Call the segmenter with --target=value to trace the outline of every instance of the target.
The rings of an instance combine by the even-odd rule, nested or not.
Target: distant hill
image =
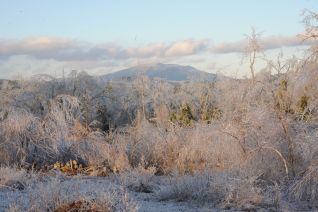
[[[205,80],[212,81],[216,79],[216,75],[214,74],[198,70],[190,66],[184,66],[173,64],[164,64],[158,63],[160,64],[145,65],[137,66],[122,70],[112,73],[105,75],[100,76],[101,79],[106,81],[109,80],[118,80],[130,78],[133,79],[142,74],[147,76],[150,78],[158,78],[171,81],[178,81],[201,80]]]

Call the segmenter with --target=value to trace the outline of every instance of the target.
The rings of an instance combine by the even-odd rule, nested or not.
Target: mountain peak
[[[178,81],[201,80],[215,80],[216,76],[215,74],[210,73],[198,70],[191,66],[185,66],[174,64],[152,63],[154,64],[148,64],[135,66],[130,68],[119,71],[102,76],[103,79],[108,80],[118,80],[124,78],[134,78],[141,74],[143,74],[151,78],[158,78],[171,81]]]

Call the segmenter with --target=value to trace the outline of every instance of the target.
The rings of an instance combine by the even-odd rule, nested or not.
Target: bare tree
[[[305,33],[302,35],[305,40],[308,39],[317,39],[318,37],[318,13],[308,10],[304,10],[302,15],[304,16],[303,22],[305,25]]]
[[[134,82],[134,87],[137,92],[138,97],[139,101],[139,105],[141,110],[141,114],[139,114],[141,119],[145,119],[146,117],[146,109],[145,104],[146,100],[147,92],[149,88],[149,79],[147,76],[143,75],[139,75]]]
[[[312,42],[313,44],[309,49],[310,55],[307,59],[306,61],[308,61],[310,59],[314,59],[317,57],[318,53],[318,44],[312,41],[317,41],[318,39],[318,13],[308,10],[304,10],[303,14],[302,14],[304,17],[303,22],[305,25],[305,32],[298,36],[302,38],[303,42],[307,41],[308,42]]]
[[[248,60],[249,64],[249,68],[251,73],[253,85],[255,82],[255,67],[256,60],[259,54],[262,52],[261,47],[259,43],[260,38],[262,34],[261,32],[257,32],[255,28],[253,26],[250,34],[245,34],[247,44],[245,49],[243,59],[244,59]]]
[[[273,70],[273,68],[276,72],[276,74],[280,75],[287,72],[293,67],[294,67],[297,62],[298,58],[297,60],[296,56],[292,56],[291,58],[284,59],[284,55],[282,49],[277,55],[276,59],[273,60],[264,58],[264,59],[267,64],[267,68],[268,66],[269,70]]]

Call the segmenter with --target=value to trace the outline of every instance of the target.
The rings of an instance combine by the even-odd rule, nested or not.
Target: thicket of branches
[[[123,173],[138,169],[145,173],[144,179],[149,183],[149,175],[176,175],[181,178],[170,191],[161,191],[162,199],[211,201],[225,208],[234,206],[241,208],[250,200],[249,204],[260,205],[269,204],[279,208],[279,192],[284,193],[289,201],[304,201],[316,207],[318,199],[318,63],[315,44],[310,49],[310,57],[305,60],[289,59],[284,61],[279,56],[277,61],[270,61],[265,69],[255,74],[254,56],[251,64],[252,80],[235,79],[219,76],[216,81],[172,82],[140,76],[134,80],[100,82],[97,78],[75,71],[68,77],[56,79],[45,75],[35,76],[33,80],[17,81],[2,80],[0,86],[0,165],[16,165],[23,168],[40,170],[47,169],[55,163],[75,160],[86,166],[104,167],[111,173]],[[306,18],[306,39],[317,39],[317,14],[309,12]],[[225,173],[227,177],[222,181],[217,177],[206,173]],[[198,187],[207,189],[193,197]],[[138,190],[138,183],[126,183],[131,187]],[[270,201],[267,199],[274,191],[277,198]],[[219,188],[218,183],[227,184],[227,187]],[[192,187],[186,186],[190,183]]]

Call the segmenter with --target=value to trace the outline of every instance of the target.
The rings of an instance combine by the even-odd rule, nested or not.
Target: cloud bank
[[[242,39],[234,42],[226,42],[220,43],[207,39],[200,40],[188,39],[171,42],[165,42],[151,43],[138,47],[127,47],[112,42],[95,44],[69,39],[49,37],[32,37],[19,40],[8,40],[0,39],[0,78],[8,78],[13,77],[17,74],[23,76],[30,76],[34,74],[45,73],[55,74],[64,70],[87,70],[93,74],[101,74],[118,70],[140,64],[155,63],[177,63],[187,65],[194,65],[199,68],[213,70],[219,69],[213,63],[225,64],[238,58],[237,53],[243,53],[246,45],[246,41]],[[285,47],[293,47],[312,44],[312,41],[301,42],[303,41],[296,36],[277,36],[263,37],[260,41],[260,45],[264,51]]]
[[[0,41],[0,58],[4,59],[19,55],[24,55],[31,56],[37,59],[53,59],[59,61],[69,61],[92,60],[110,59],[119,60],[134,58],[147,58],[156,57],[160,58],[171,57],[185,56],[199,53],[205,50],[209,44],[207,41],[196,41],[191,39],[169,43],[157,43],[149,44],[145,46],[137,48],[125,48],[116,44],[112,43],[92,45],[76,41],[57,38],[43,37],[38,37],[36,38],[29,38],[17,41],[5,40]]]
[[[114,43],[98,44],[91,44],[68,39],[45,37],[36,37],[19,40],[0,40],[0,59],[6,59],[15,56],[23,55],[30,56],[36,59],[52,59],[58,61],[81,61],[85,60],[89,61],[110,59],[113,60],[124,60],[134,58],[169,58],[196,55],[201,53],[208,52],[219,54],[232,53],[238,53],[243,52],[246,45],[246,40],[241,40],[234,42],[214,43],[210,40],[196,40],[190,39],[166,43],[152,43],[141,47],[131,48],[124,47]],[[260,43],[263,50],[269,50],[284,47],[290,47],[309,44],[307,43],[302,43],[300,39],[296,36],[269,36],[261,39]]]
[[[275,35],[277,36],[273,36],[263,37],[263,38],[259,40],[259,42],[261,49],[265,51],[284,47],[292,47],[306,45],[310,45],[314,43],[314,41],[302,41],[302,39],[297,36],[287,36]],[[240,53],[244,52],[245,48],[247,45],[247,41],[245,40],[239,40],[241,41],[231,42],[226,42],[217,44],[211,48],[211,52],[223,54],[226,53]]]

